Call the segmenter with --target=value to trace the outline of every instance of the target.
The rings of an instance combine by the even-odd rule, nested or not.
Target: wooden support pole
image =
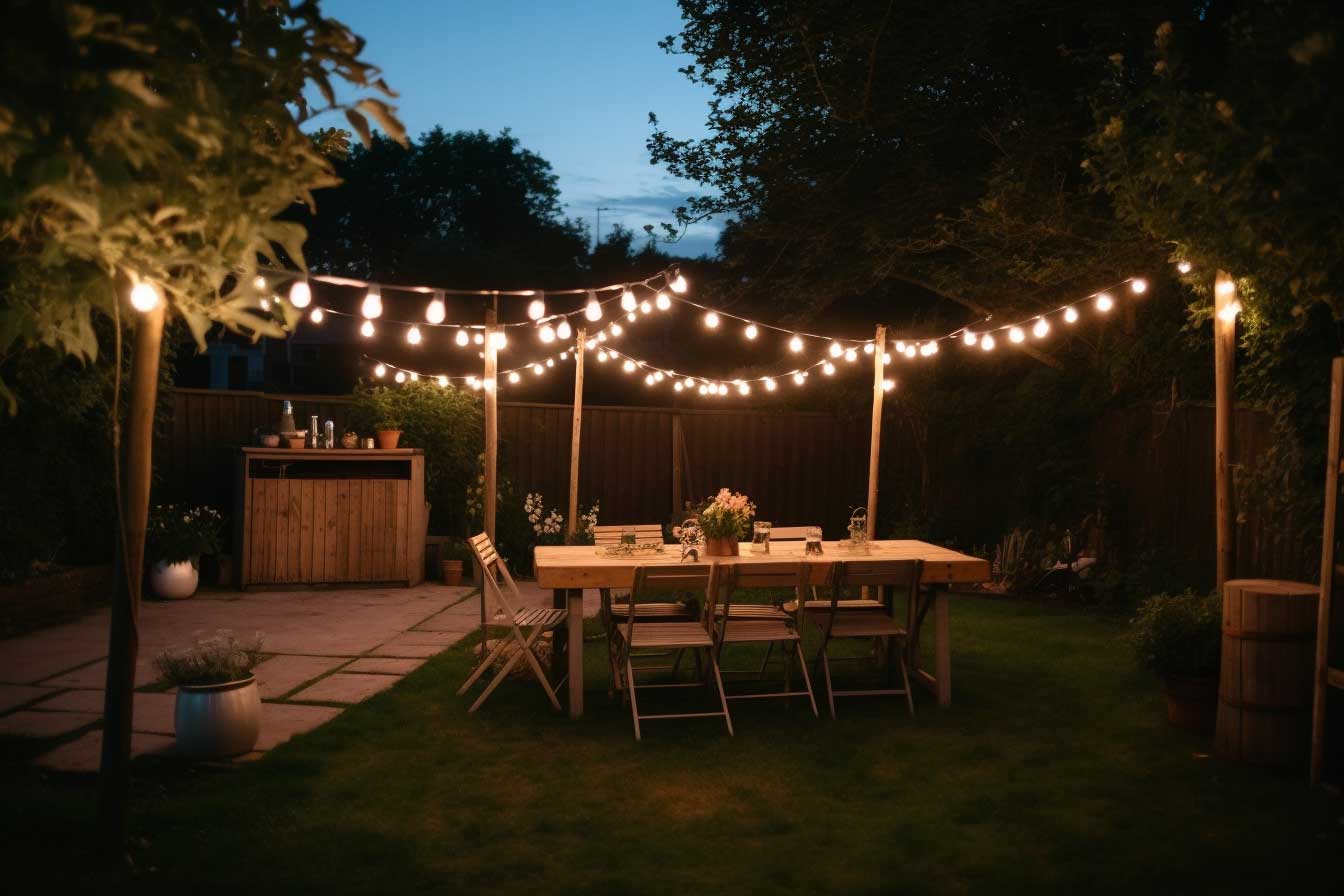
[[[671,420],[671,459],[672,463],[671,502],[671,512],[674,517],[683,512],[684,508],[682,496],[684,492],[683,483],[683,447],[684,437],[680,415],[678,411],[673,413]]]
[[[1236,323],[1235,310],[1229,306],[1238,301],[1235,283],[1227,272],[1218,270],[1214,285],[1215,413],[1215,501],[1216,539],[1216,584],[1220,591],[1227,580],[1233,576],[1234,562],[1234,514],[1231,496],[1231,469],[1230,465],[1233,437]]]
[[[878,325],[876,329],[873,357],[874,370],[869,470],[866,511],[867,535],[870,540],[875,539],[876,529],[882,413],[884,391],[884,355],[886,344],[886,326]]]
[[[485,458],[483,508],[483,522],[485,531],[493,543],[496,537],[497,483],[497,383],[498,353],[494,343],[496,331],[498,297],[495,296],[495,307],[487,311],[487,322],[484,357],[484,392]]]
[[[153,428],[159,375],[161,341],[166,311],[161,301],[158,307],[141,315],[135,327],[131,380],[122,455],[118,537],[114,568],[116,577],[112,599],[106,671],[98,805],[99,826],[110,855],[121,856],[126,847],[130,775],[130,757],[135,669],[138,650],[138,623],[152,467]]]
[[[571,539],[577,531],[577,521],[579,509],[579,482],[584,371],[584,366],[586,351],[586,329],[578,328],[575,349],[574,399],[572,413],[572,425],[569,482],[569,497],[567,523],[567,532]]]
[[[1322,783],[1325,749],[1325,727],[1329,678],[1329,645],[1332,626],[1331,611],[1335,585],[1335,557],[1338,534],[1336,530],[1341,456],[1341,409],[1344,405],[1344,357],[1336,357],[1332,362],[1330,402],[1327,445],[1321,566],[1318,605],[1313,698],[1312,747],[1309,769],[1309,781],[1313,787]]]

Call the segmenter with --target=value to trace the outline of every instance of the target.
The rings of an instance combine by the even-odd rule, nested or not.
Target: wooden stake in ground
[[[100,769],[98,816],[105,847],[119,855],[125,850],[130,780],[129,774],[135,668],[138,650],[138,616],[143,575],[145,539],[151,480],[153,424],[158,385],[161,339],[166,314],[163,302],[139,317],[135,331],[130,389],[121,459],[120,520],[114,569],[116,578],[112,599],[104,705],[104,722]]]
[[[882,408],[884,392],[884,364],[883,357],[886,346],[886,327],[880,324],[876,329],[874,349],[874,372],[869,467],[866,513],[866,525],[867,535],[870,540],[875,538],[876,528],[880,449],[882,421]]]
[[[1238,301],[1235,283],[1227,272],[1219,270],[1216,275],[1214,287],[1215,430],[1216,576],[1216,585],[1220,590],[1233,573],[1234,531],[1234,515],[1231,497],[1231,474],[1230,463],[1233,435],[1236,321],[1235,309],[1230,307]]]
[[[577,333],[574,351],[575,363],[574,386],[574,399],[573,403],[567,526],[567,534],[572,538],[577,530],[581,432],[583,401],[584,363],[586,351],[586,329],[580,328]]]

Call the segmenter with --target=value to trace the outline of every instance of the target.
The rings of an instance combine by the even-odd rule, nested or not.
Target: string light
[[[801,387],[805,382],[807,374],[801,371],[797,371],[793,374],[792,378],[795,384]]]
[[[646,386],[650,386],[650,387],[654,385],[654,378],[652,373],[648,373],[644,379]]]
[[[256,275],[253,280],[253,286],[256,291],[262,291],[266,289],[267,285],[265,277],[261,275]]]
[[[406,338],[408,343],[412,345],[419,345],[422,339],[422,335],[420,330],[417,326],[413,326],[407,331]]]
[[[831,358],[839,358],[843,353],[843,347],[838,342],[832,341],[827,349]]]
[[[515,384],[519,382],[521,378],[517,371],[511,371],[508,375],[508,379],[511,384]]]
[[[381,316],[383,309],[379,287],[375,284],[369,286],[368,291],[361,305],[361,314],[367,319],[373,319]]]
[[[1222,307],[1217,314],[1220,319],[1231,324],[1243,309],[1243,307],[1239,300],[1233,300]]]
[[[875,350],[875,344],[872,342],[868,342],[863,345],[863,350],[865,354],[870,355],[874,354]]]
[[[507,345],[507,337],[503,330],[495,330],[490,333],[490,347],[497,352],[503,350]]]
[[[374,371],[375,376],[380,378],[386,375],[386,367],[383,363],[379,363],[375,368]]]
[[[883,380],[882,387],[884,391],[889,392],[894,389],[896,384],[894,380],[889,378]]]
[[[844,353],[844,358],[847,362],[852,363],[856,362],[858,357],[857,351],[853,348],[849,348]]]
[[[410,381],[415,382],[419,381],[419,375],[415,372],[410,372],[409,377]]]
[[[684,276],[678,271],[673,279],[669,283],[670,288],[675,292],[679,294],[684,294],[688,288],[688,283]]]
[[[623,369],[625,373],[630,373],[635,372],[636,366],[632,360],[626,359],[623,364]]]
[[[143,313],[147,313],[157,308],[163,299],[159,290],[151,283],[142,281],[135,284],[130,291],[129,300],[134,309]]]
[[[1177,264],[1178,271],[1182,274],[1189,274],[1193,267],[1189,261],[1183,260]]]
[[[1104,313],[1110,311],[1114,304],[1113,298],[1107,293],[1103,292],[1096,296],[1095,306],[1099,311]]]
[[[542,343],[547,344],[554,342],[556,338],[556,333],[554,329],[551,325],[547,324],[540,327],[538,333],[539,338]]]
[[[597,361],[604,363],[608,360],[608,353],[604,350],[599,350],[597,356]]]
[[[545,369],[542,365],[538,363],[534,363],[531,368],[534,374],[539,376],[544,373]]]
[[[963,331],[963,336],[962,336],[964,344],[968,346],[973,346],[978,343],[978,338],[975,333],[974,333],[968,329]]]
[[[1215,287],[1216,292],[1221,295],[1229,295],[1235,292],[1235,283],[1231,280],[1220,280]]]
[[[683,382],[683,384],[686,389],[690,389],[694,387],[696,383],[695,378],[687,377]]]
[[[665,374],[661,370],[657,370],[654,374],[654,378],[656,382],[663,382],[665,378]]]
[[[1130,288],[1132,293],[1136,295],[1142,295],[1147,291],[1148,285],[1146,279],[1140,278],[1136,278],[1130,281]]]
[[[373,336],[375,332],[375,328],[372,320],[365,320],[362,324],[360,330],[362,336],[369,338]]]
[[[598,333],[597,340],[600,343],[605,343],[607,340],[607,333],[604,331]]]
[[[601,305],[597,300],[595,291],[588,291],[588,300],[585,307],[585,316],[588,321],[593,322],[599,321],[603,315]]]
[[[737,387],[739,394],[745,396],[749,394],[751,390],[749,385],[744,382],[738,382]]]
[[[301,309],[307,307],[311,301],[312,295],[310,286],[306,280],[296,280],[291,286],[289,293],[289,300],[292,306]]]
[[[914,344],[907,344],[904,353],[907,358],[914,358],[916,355],[916,348]]]
[[[981,349],[987,352],[992,350],[995,346],[996,343],[994,337],[990,334],[985,334],[980,340],[980,345]]]
[[[544,300],[540,297],[531,300],[527,308],[527,314],[530,319],[535,321],[541,319],[546,313],[546,306]]]
[[[798,353],[802,351],[804,347],[801,337],[796,334],[793,335],[788,344],[791,351],[795,353]]]
[[[646,315],[652,313],[652,304],[646,300],[640,303],[639,308],[640,312]]]
[[[562,318],[555,328],[555,334],[558,339],[563,340],[567,340],[571,338],[573,333],[572,328],[567,318]]]
[[[631,288],[627,285],[622,292],[620,302],[620,307],[627,312],[633,311],[637,306],[637,300]]]
[[[674,391],[678,392],[682,392],[685,388],[682,382],[675,382],[674,385]]]
[[[265,311],[270,311],[270,303],[268,299],[264,297],[259,299],[258,304],[261,309]]]
[[[549,368],[553,368],[555,365],[554,359],[548,358],[545,365]],[[561,353],[561,360],[566,360],[568,356],[567,352]]]
[[[398,383],[404,383],[406,380],[406,374],[402,371],[398,371],[395,375],[395,381]]]
[[[613,322],[609,328],[611,335],[618,337],[622,335],[624,331],[621,325],[618,323]]]
[[[749,340],[754,340],[757,338],[759,331],[755,323],[751,323],[745,328],[744,333],[745,337]]]
[[[455,341],[458,346],[467,346],[470,341],[470,336],[466,330],[459,329],[455,337]]]
[[[671,305],[671,299],[665,292],[660,291],[656,294],[655,301],[656,307],[661,311],[667,311]]]
[[[891,363],[892,357],[889,353],[884,351],[882,354],[882,361],[884,365]]]
[[[472,341],[475,345],[480,346],[484,344],[484,335],[480,331],[474,333],[472,337]]]
[[[823,372],[829,376],[834,374],[836,369],[834,364],[828,361],[823,364]]]
[[[1014,326],[1009,329],[1009,338],[1012,343],[1022,343],[1025,339],[1025,333],[1020,327]]]
[[[447,376],[441,374],[437,378],[438,385],[442,387],[446,387],[450,384]]]
[[[776,381],[772,378],[767,377],[763,381],[764,388],[768,391],[773,392],[777,389]]]
[[[906,350],[906,343],[902,340],[898,340],[895,344],[895,348],[896,352],[900,354],[904,354]]]
[[[707,328],[713,329],[718,327],[720,320],[719,315],[713,311],[708,311],[704,317],[704,323]]]
[[[445,295],[440,292],[436,292],[431,302],[427,305],[425,315],[428,322],[435,325],[441,324],[445,320],[446,314],[446,308],[443,296]]]
[[[309,314],[309,318],[314,324],[321,324],[325,317],[325,313],[321,307],[315,307]]]
[[[1037,319],[1032,329],[1033,335],[1038,339],[1046,336],[1050,332],[1050,327],[1047,321],[1043,317]]]
[[[1077,322],[1079,318],[1079,314],[1075,307],[1069,306],[1064,313],[1064,319],[1067,323],[1072,324]]]
[[[627,314],[626,318],[628,322],[633,323],[637,321],[638,315],[636,311],[632,311]]]

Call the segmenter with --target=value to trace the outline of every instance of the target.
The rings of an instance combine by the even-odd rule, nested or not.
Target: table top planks
[[[988,581],[990,577],[989,561],[916,540],[884,540],[871,542],[868,551],[858,552],[840,547],[838,542],[824,541],[822,556],[804,557],[802,541],[771,543],[770,554],[754,554],[750,544],[741,544],[739,557],[701,557],[702,562],[741,563],[766,562],[795,559],[825,567],[838,560],[884,560],[921,559],[925,563],[922,580],[927,584],[972,583]],[[680,562],[680,545],[671,544],[660,554],[625,557],[603,557],[594,546],[537,546],[534,561],[538,587],[546,589],[632,588],[636,568],[647,565],[674,565]]]

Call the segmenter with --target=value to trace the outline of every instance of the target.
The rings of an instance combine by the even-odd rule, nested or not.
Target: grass
[[[1209,742],[1168,729],[1156,682],[1134,668],[1119,619],[1000,600],[954,596],[954,706],[940,711],[925,694],[912,721],[897,701],[842,700],[839,721],[814,720],[801,702],[745,701],[734,705],[735,738],[717,720],[646,723],[644,743],[634,743],[628,713],[605,699],[606,665],[600,644],[588,644],[588,716],[577,724],[551,712],[536,684],[510,682],[473,718],[454,693],[470,667],[466,644],[439,656],[396,686],[256,762],[228,770],[191,769],[163,761],[138,767],[133,823],[142,888],[196,891],[590,893],[967,892],[1267,892],[1318,881],[1317,893],[1340,892],[1344,833],[1339,804],[1307,789],[1301,777],[1230,766],[1206,756]],[[11,874],[33,862],[49,885],[105,883],[85,871],[94,789],[90,783],[47,779],[12,758],[4,761],[6,862]]]

